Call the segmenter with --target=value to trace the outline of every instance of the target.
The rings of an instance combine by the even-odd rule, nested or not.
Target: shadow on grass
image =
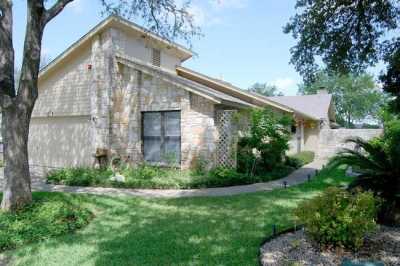
[[[265,238],[272,233],[272,226],[276,223],[278,230],[293,226],[292,209],[301,201],[315,195],[330,185],[339,185],[347,179],[340,176],[344,173],[323,173],[317,179],[299,186],[267,192],[226,197],[167,199],[143,199],[139,198],[87,196],[78,195],[95,213],[96,217],[88,227],[74,234],[52,239],[43,243],[30,245],[14,252],[15,262],[20,265],[210,265],[258,265],[258,249]],[[40,193],[47,197],[55,193]]]

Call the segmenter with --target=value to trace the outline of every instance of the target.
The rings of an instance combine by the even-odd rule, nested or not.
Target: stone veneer
[[[209,163],[210,167],[215,164],[216,144],[218,136],[217,129],[214,123],[215,110],[215,104],[207,99],[196,95],[158,76],[156,71],[141,71],[146,68],[138,66],[128,66],[117,61],[114,46],[119,35],[112,28],[99,37],[95,39],[92,46],[92,59],[93,65],[92,76],[93,80],[91,91],[91,111],[93,127],[93,150],[100,149],[109,150],[108,157],[118,156],[125,160],[134,164],[141,163],[143,158],[142,151],[141,113],[147,111],[158,111],[181,110],[181,168],[190,168],[198,158]]]
[[[86,134],[80,134],[88,140],[85,145],[77,136],[70,136],[64,128],[60,127],[57,132],[51,131],[55,140],[53,146],[57,146],[57,136],[64,134],[63,143],[71,148],[72,143],[82,151],[80,163],[70,162],[65,159],[63,164],[57,164],[57,168],[82,165],[92,166],[95,162],[95,154],[99,151],[104,152],[109,160],[115,156],[121,157],[125,161],[135,164],[141,163],[143,159],[142,148],[142,112],[149,111],[162,111],[179,110],[181,114],[181,168],[189,168],[198,160],[202,160],[208,163],[208,167],[214,166],[216,162],[216,151],[219,133],[215,121],[216,110],[223,108],[210,99],[197,95],[194,89],[186,89],[187,84],[182,83],[174,77],[171,68],[167,71],[170,76],[165,78],[159,69],[140,61],[127,64],[118,60],[119,56],[130,58],[129,49],[121,49],[122,35],[117,29],[110,28],[92,38],[92,43],[78,53],[82,54],[67,61],[67,67],[58,69],[49,77],[49,81],[42,81],[38,102],[35,108],[34,116],[42,117],[43,121],[49,125],[53,123],[51,119],[67,120],[73,116],[88,122],[84,125]],[[38,146],[47,139],[40,130],[36,130],[38,136],[35,142]],[[41,167],[51,167],[51,165],[41,165]],[[71,96],[66,98],[61,95]],[[48,146],[43,145],[44,149]]]
[[[346,139],[351,138],[358,137],[367,140],[380,136],[384,131],[381,129],[345,129],[347,128],[333,129],[325,128],[320,130],[318,142],[318,148],[316,156],[324,159],[329,158],[336,154],[339,151],[345,148],[354,148],[354,144],[346,143]]]
[[[181,164],[182,168],[189,168],[200,157],[213,165],[215,161],[217,130],[214,124],[214,104],[206,99],[202,98],[159,78],[129,66],[119,64],[118,85],[112,92],[111,110],[111,123],[112,125],[110,134],[112,154],[120,155],[133,163],[137,163],[142,161],[142,133],[141,116],[142,112],[151,111],[162,111],[179,110],[181,113]]]

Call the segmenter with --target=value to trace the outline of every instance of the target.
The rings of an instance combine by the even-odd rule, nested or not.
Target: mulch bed
[[[400,227],[391,227],[381,226],[376,232],[366,237],[364,245],[358,252],[354,253],[343,250],[319,250],[306,236],[303,230],[299,230],[295,232],[283,234],[265,243],[261,248],[260,253],[261,264],[265,266],[271,266],[276,265],[283,266],[288,265],[317,266],[340,265],[345,258],[353,260],[364,261],[378,261],[382,262],[386,265],[400,265]]]

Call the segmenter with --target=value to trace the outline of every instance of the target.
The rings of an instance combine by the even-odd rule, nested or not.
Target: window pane
[[[165,136],[179,136],[181,135],[180,128],[180,112],[166,112],[165,115]]]
[[[144,113],[144,128],[143,135],[146,136],[161,136],[161,113],[151,112],[147,113]]]
[[[158,139],[144,139],[144,159],[145,161],[156,162],[160,162],[161,160],[161,153],[160,149],[161,145],[161,141]]]
[[[180,139],[178,138],[176,139],[167,139],[165,142],[165,149],[164,160],[168,162],[180,163]]]

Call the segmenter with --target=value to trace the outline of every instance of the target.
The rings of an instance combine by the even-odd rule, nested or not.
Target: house
[[[134,164],[144,161],[157,164],[174,163],[184,168],[189,168],[199,160],[204,160],[211,165],[235,165],[235,159],[233,155],[235,136],[234,114],[239,110],[267,106],[277,112],[293,115],[297,123],[293,130],[295,136],[292,145],[293,150],[315,149],[319,130],[324,127],[329,127],[329,122],[335,118],[330,96],[325,94],[310,96],[282,97],[265,97],[244,91],[226,82],[212,78],[184,67],[181,64],[193,56],[191,51],[177,44],[169,42],[137,25],[117,16],[111,16],[103,21],[75,43],[42,70],[39,75],[39,96],[32,115],[28,148],[31,168],[40,171],[51,168],[83,165],[90,166],[103,163],[117,157]]]

